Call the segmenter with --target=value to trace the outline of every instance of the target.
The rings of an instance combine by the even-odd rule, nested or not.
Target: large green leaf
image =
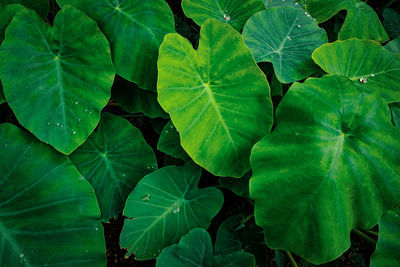
[[[200,266],[205,267],[218,267],[222,266],[227,267],[255,267],[255,260],[253,255],[249,253],[240,251],[224,256],[214,256],[211,238],[207,231],[201,228],[197,228],[190,231],[189,233],[182,237],[179,243],[165,248],[157,259],[156,266],[159,267],[168,267],[172,266],[177,267],[196,267]]]
[[[268,83],[264,74],[257,66],[241,35],[228,25],[213,19],[208,19],[201,28],[199,47],[197,51],[193,49],[189,41],[177,34],[168,34],[160,48],[158,90],[158,99],[160,104],[170,115],[173,122],[180,134],[182,146],[194,161],[215,175],[224,176],[240,177],[250,169],[249,158],[251,147],[271,128],[272,118],[272,106]]]
[[[179,159],[186,160],[189,158],[187,154],[183,149],[180,144],[180,140],[178,131],[177,130],[173,124],[170,120],[164,127],[160,135],[160,137],[157,144],[157,149],[162,152],[166,154]]]
[[[93,190],[90,186],[78,172],[66,156],[62,155],[11,124],[0,124],[0,131],[0,232],[0,267],[31,266],[105,266],[106,261],[105,252],[105,245],[102,227],[100,223],[100,213]]]
[[[352,39],[344,41],[339,41],[324,45],[316,50],[312,56],[315,62],[325,71],[331,74],[335,74],[342,75],[352,80],[357,86],[366,91],[381,92],[386,101],[390,103],[400,101],[400,55],[396,55],[384,49],[381,45],[374,41]]]
[[[318,69],[311,57],[312,52],[317,48],[328,41],[326,33],[310,16],[307,16],[302,8],[296,8],[293,4],[293,7],[286,6],[273,8],[267,8],[267,10],[257,13],[247,22],[243,31],[243,36],[247,45],[255,58],[257,62],[270,62],[273,64],[275,73],[278,79],[284,83],[288,83],[306,78]]]
[[[391,52],[393,53],[397,53],[400,54],[400,36],[392,40],[385,45],[385,49],[386,49]]]
[[[201,175],[201,169],[191,163],[187,163],[184,167],[171,166],[165,167],[154,172],[146,176],[138,183],[133,191],[127,199],[124,211],[124,215],[132,219],[125,220],[121,236],[121,245],[128,248],[128,254],[134,253],[137,260],[142,260],[154,258],[158,255],[163,248],[177,242],[181,237],[192,229],[198,227],[208,227],[212,219],[218,212],[221,208],[223,203],[223,195],[217,188],[205,188],[201,189],[197,188],[198,183]]]
[[[262,0],[190,0],[182,0],[182,6],[183,10],[186,16],[193,19],[198,25],[202,25],[208,18],[213,18],[218,20],[229,24],[238,31],[241,31],[246,22],[251,16],[259,11],[266,9]]]
[[[154,153],[149,145],[145,141],[140,131],[134,127],[127,121],[109,113],[103,114],[97,131],[90,136],[86,142],[71,154],[71,158],[77,167],[80,173],[90,182],[96,193],[100,206],[102,216],[105,221],[117,216],[122,212],[126,199],[138,181],[147,174],[157,168],[157,162]]]
[[[400,210],[392,210],[384,213],[379,224],[379,237],[375,253],[371,257],[371,267],[387,267],[400,266]]]
[[[0,9],[2,9],[6,6],[12,4],[19,4],[31,9],[35,10],[41,17],[46,18],[48,14],[49,10],[49,1],[47,0],[0,0]],[[0,22],[5,17],[0,17]]]
[[[389,107],[378,94],[365,93],[360,90],[349,80],[341,76],[325,76],[319,79],[311,78],[302,84],[296,83],[291,87],[279,105],[277,112],[277,124],[272,134],[265,137],[253,148],[251,159],[253,175],[250,181],[250,195],[255,201],[255,216],[257,224],[264,228],[266,240],[270,247],[291,251],[313,263],[319,264],[335,259],[350,247],[350,231],[355,227],[369,229],[377,223],[384,209],[399,203],[400,181],[398,169],[400,162],[400,132],[391,125]]]
[[[320,23],[326,21],[341,10],[346,10],[347,14],[346,19],[339,33],[339,39],[343,40],[351,38],[368,39],[375,40],[381,42],[385,42],[389,40],[389,38],[375,11],[365,3],[359,0],[307,0],[305,3],[307,9],[314,18]]]
[[[163,0],[154,0],[150,1],[136,0],[126,0],[122,1],[108,0],[56,0],[62,6],[68,4],[73,5],[82,10],[98,23],[100,28],[106,36],[110,43],[114,65],[117,73],[124,78],[135,83],[141,88],[145,89],[156,90],[157,72],[157,59],[159,47],[166,33],[174,32],[174,20],[173,15],[167,3]]]
[[[383,11],[384,22],[384,26],[390,38],[395,38],[399,36],[400,36],[400,14],[393,9],[389,8],[388,8]]]
[[[80,11],[72,7],[66,7],[57,14],[52,28],[48,25],[33,11],[22,11],[17,14],[7,29],[5,38],[0,49],[0,73],[7,101],[21,124],[42,141],[50,144],[61,152],[68,154],[85,141],[99,121],[101,109],[107,104],[114,75],[108,42],[97,27],[96,23],[88,18]]]

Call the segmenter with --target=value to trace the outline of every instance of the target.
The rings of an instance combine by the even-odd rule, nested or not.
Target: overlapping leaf
[[[386,8],[383,13],[384,21],[384,26],[390,38],[395,38],[399,36],[400,36],[400,14],[393,9],[389,8]]]
[[[160,136],[159,140],[157,144],[157,149],[173,157],[180,159],[185,160],[189,158],[187,154],[183,149],[180,144],[180,139],[179,134],[177,130],[173,124],[170,120],[164,127],[160,135]]]
[[[93,190],[87,182],[80,175],[68,158],[56,152],[52,149],[11,124],[0,124],[0,174],[0,266],[104,266],[106,261],[104,236],[100,220],[100,213]]]
[[[92,134],[84,144],[71,154],[71,158],[82,175],[90,182],[96,193],[102,213],[102,217],[106,221],[117,216],[122,212],[126,199],[138,181],[147,174],[157,168],[157,163],[154,153],[151,148],[145,141],[140,131],[131,125],[128,121],[108,113],[102,115],[100,124],[96,132]]]
[[[90,17],[97,22],[100,28],[106,36],[110,43],[114,65],[117,73],[124,78],[137,84],[140,88],[152,90],[156,90],[157,72],[157,59],[159,47],[166,33],[174,32],[174,20],[173,15],[167,3],[163,0],[154,0],[150,1],[136,0],[114,1],[116,0],[56,0],[62,6],[67,4],[72,5],[82,10]]]
[[[394,103],[390,104],[390,106],[392,114],[392,121],[395,126],[399,128],[400,128],[400,103],[398,102],[396,103]]]
[[[288,83],[306,78],[318,69],[312,60],[311,55],[314,50],[323,44],[327,42],[327,36],[324,30],[318,27],[317,23],[301,8],[296,8],[294,4],[293,7],[287,6],[271,8],[256,14],[247,22],[243,31],[243,35],[247,45],[255,58],[257,62],[270,62],[273,64],[276,76],[282,83]]]
[[[127,200],[124,211],[124,215],[132,219],[125,220],[121,236],[121,246],[128,248],[128,254],[134,254],[137,259],[142,260],[154,258],[159,254],[162,249],[178,241],[184,235],[192,229],[198,227],[208,227],[212,219],[222,207],[223,199],[223,195],[218,189],[212,188],[196,188],[201,175],[201,168],[195,166],[191,163],[187,163],[184,167],[171,166],[165,167],[154,172],[143,178],[137,185]]]
[[[291,87],[279,105],[277,112],[277,124],[275,130],[255,145],[251,157],[253,175],[250,181],[250,195],[255,201],[255,216],[257,224],[264,228],[266,240],[270,247],[291,251],[311,262],[317,264],[333,260],[350,247],[350,230],[355,227],[369,229],[377,223],[384,209],[399,204],[400,179],[398,169],[400,162],[400,132],[391,125],[389,108],[379,95],[362,92],[349,80],[340,76],[325,76],[319,79],[311,78],[302,84],[296,83]]]
[[[391,52],[394,53],[400,54],[400,36],[392,40],[385,45],[385,49],[386,49]]]
[[[7,29],[6,36],[0,49],[0,73],[7,101],[14,112],[19,122],[41,140],[51,145],[61,152],[68,154],[83,143],[99,122],[101,109],[107,104],[114,75],[108,42],[97,27],[96,23],[90,19],[80,11],[72,7],[65,7],[57,15],[52,28],[48,25],[33,11],[22,11],[17,14]]]
[[[35,10],[42,18],[46,18],[48,14],[49,10],[49,1],[47,0],[0,0],[0,8],[2,9],[8,5],[15,4],[19,4],[31,9]],[[6,17],[0,17],[0,21],[4,19]]]
[[[249,180],[251,176],[251,171],[250,171],[245,174],[245,175],[238,179],[239,178],[220,177],[219,182],[221,187],[226,188],[230,190],[237,195],[243,197],[249,197]]]
[[[209,18],[202,26],[200,37],[199,50],[194,50],[189,42],[178,34],[168,34],[160,48],[158,90],[158,99],[160,104],[170,115],[173,123],[179,132],[182,146],[194,161],[215,175],[222,176],[240,177],[250,169],[249,156],[252,146],[270,129],[272,121],[272,106],[268,83],[265,76],[258,67],[240,35],[230,25]]]

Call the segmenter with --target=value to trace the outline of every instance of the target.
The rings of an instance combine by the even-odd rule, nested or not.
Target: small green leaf
[[[210,224],[212,218],[218,213],[222,206],[223,202],[223,195],[217,188],[204,188],[200,189],[197,187],[201,174],[201,169],[191,163],[186,163],[184,167],[171,166],[165,167],[154,172],[146,176],[138,183],[133,191],[127,199],[124,211],[124,215],[130,218],[126,220],[121,235],[121,246],[128,248],[128,254],[135,254],[135,259],[142,260],[156,258],[162,249],[176,242],[184,235],[192,229],[198,227],[202,227],[207,228]]]
[[[196,267],[200,266],[205,267],[215,267],[219,266],[230,267],[255,267],[255,260],[253,255],[249,253],[240,251],[224,256],[214,256],[211,238],[207,231],[201,228],[197,228],[190,231],[189,233],[182,237],[179,243],[165,248],[157,259],[156,266],[159,267],[170,267],[172,263],[174,267]]]
[[[306,78],[318,69],[311,57],[312,52],[317,48],[328,41],[326,33],[313,19],[306,15],[302,8],[283,6],[284,7],[269,8],[256,14],[247,22],[243,31],[243,36],[247,45],[255,58],[256,62],[270,62],[273,64],[275,73],[279,81],[283,83],[288,83]]]
[[[134,127],[127,121],[109,113],[103,114],[97,131],[92,134],[85,143],[72,153],[70,157],[75,164],[82,175],[90,182],[96,193],[99,202],[103,220],[107,221],[112,218],[116,217],[122,212],[126,199],[139,180],[147,174],[157,168],[157,162],[154,153],[151,148],[145,141],[140,131]]]
[[[18,4],[22,5],[27,8],[35,10],[42,18],[46,18],[48,14],[49,10],[49,1],[47,0],[0,0],[0,9],[2,9],[8,5],[14,4]],[[0,22],[5,17],[0,16]],[[0,14],[1,16],[1,11]]]
[[[65,7],[56,16],[53,27],[48,26],[34,11],[21,11],[16,15],[7,29],[5,38],[0,49],[0,72],[7,101],[21,125],[30,131],[42,141],[50,144],[62,153],[68,154],[84,142],[99,122],[101,109],[107,104],[109,97],[114,74],[108,42],[102,34],[95,23],[80,11],[72,7]]]
[[[181,147],[179,134],[178,131],[170,120],[164,127],[161,133],[159,140],[157,144],[157,149],[162,152],[173,157],[180,159],[185,160],[189,159],[189,157],[182,147]]]
[[[385,45],[385,49],[386,49],[391,52],[394,53],[400,54],[400,36],[392,40]]]
[[[383,13],[384,21],[383,23],[386,30],[390,38],[395,38],[399,36],[400,36],[400,14],[395,10],[390,8],[386,8]]]
[[[106,266],[104,233],[100,220],[100,213],[93,190],[87,182],[79,173],[67,157],[56,152],[30,135],[20,130],[14,125],[6,123],[0,125],[0,188],[0,266]]]
[[[252,146],[272,127],[272,105],[269,86],[265,76],[257,66],[241,35],[228,25],[213,19],[208,19],[202,26],[200,36],[199,50],[194,50],[189,42],[178,34],[168,34],[160,48],[158,87],[158,99],[160,104],[170,115],[173,123],[179,132],[182,146],[194,161],[215,175],[220,176],[240,177],[250,169],[249,157]]]
[[[249,17],[258,12],[265,9],[265,7],[262,0],[245,0],[247,1],[239,0],[182,0],[182,6],[183,10],[186,16],[193,19],[197,24],[201,26],[208,18],[213,18],[231,25],[235,29],[238,31],[241,31]]]
[[[339,41],[325,45],[315,50],[312,56],[315,62],[326,72],[332,74],[342,75],[352,80],[356,86],[363,90],[371,92],[380,92],[388,103],[396,102],[400,102],[400,55],[396,55],[386,50],[378,43],[374,41],[353,39],[343,41]]]

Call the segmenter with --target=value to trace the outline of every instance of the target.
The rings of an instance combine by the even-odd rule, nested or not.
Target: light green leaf
[[[307,0],[305,5],[307,10],[316,19],[318,23],[322,23],[330,18],[341,10],[346,10],[347,14],[346,19],[339,33],[339,39],[343,40],[351,38],[368,39],[375,40],[383,43],[389,40],[389,38],[378,16],[374,10],[364,2],[357,0]]]
[[[392,40],[385,45],[385,49],[386,49],[391,52],[394,53],[400,54],[400,36]]]
[[[162,131],[159,139],[157,145],[157,149],[162,152],[173,157],[184,160],[190,159],[189,158],[187,154],[183,149],[180,144],[180,140],[178,131],[177,130],[173,124],[170,120],[164,127]]]
[[[395,38],[399,36],[400,36],[400,14],[395,10],[390,8],[386,8],[383,13],[384,21],[383,23],[386,30],[390,38]]]
[[[257,66],[241,35],[228,25],[213,19],[209,19],[202,26],[200,35],[199,50],[194,50],[189,42],[178,34],[168,34],[160,48],[158,88],[158,100],[163,109],[169,113],[173,123],[179,132],[182,146],[194,161],[215,175],[222,176],[240,177],[250,169],[249,158],[251,147],[271,128],[272,120],[272,103],[270,97],[269,86],[264,74]]]
[[[106,266],[104,233],[100,221],[100,213],[93,190],[90,186],[78,172],[66,156],[62,155],[11,124],[0,124],[0,188],[0,266],[84,266]]]
[[[134,127],[127,121],[109,113],[103,114],[97,131],[92,134],[85,143],[72,153],[70,157],[77,167],[80,173],[90,182],[96,193],[99,202],[103,220],[107,221],[118,216],[122,212],[126,199],[139,180],[147,174],[157,168],[157,162],[154,153],[151,148],[144,139],[140,131]]]
[[[191,163],[186,163],[184,167],[171,166],[165,167],[154,172],[146,176],[138,183],[133,191],[129,196],[126,203],[124,211],[124,215],[130,218],[125,221],[121,236],[121,246],[128,248],[128,254],[135,254],[135,258],[139,260],[143,260],[155,258],[160,252],[164,248],[178,241],[181,237],[192,229],[198,227],[202,227],[207,228],[210,224],[212,218],[218,213],[222,206],[223,202],[223,195],[217,188],[204,188],[200,189],[197,187],[201,174],[201,169]]]
[[[265,9],[265,7],[262,0],[189,0],[182,0],[182,8],[186,16],[193,19],[197,24],[201,26],[208,18],[213,18],[231,25],[235,29],[238,31],[241,31],[247,20],[254,14],[260,11]]]
[[[226,256],[214,256],[211,238],[207,231],[201,228],[197,228],[190,231],[189,233],[182,237],[179,243],[165,248],[157,259],[156,266],[159,267],[169,267],[173,265],[175,267],[196,267],[200,266],[205,267],[216,267],[220,266],[229,267],[254,267],[255,263],[254,256],[250,253],[239,251]]]
[[[400,55],[396,55],[388,51],[375,41],[351,39],[344,41],[339,41],[324,45],[316,50],[312,56],[315,62],[325,71],[331,74],[335,74],[342,75],[352,80],[356,86],[365,91],[380,92],[388,103],[400,101]]]
[[[400,128],[400,104],[398,101],[397,103],[393,103],[389,105],[392,113],[392,121],[395,126],[399,128]]]
[[[247,22],[243,31],[243,36],[247,45],[255,58],[256,62],[270,62],[273,64],[275,73],[279,81],[283,83],[288,83],[306,78],[318,69],[312,60],[311,55],[314,50],[328,41],[327,36],[325,32],[311,17],[307,16],[302,8],[296,8],[285,6],[281,7],[271,8],[256,14]]]
[[[392,210],[384,213],[379,224],[379,237],[376,249],[371,258],[371,267],[391,267],[400,265],[400,210]]]
[[[72,7],[65,7],[57,15],[52,28],[48,25],[33,11],[18,12],[7,29],[6,36],[0,49],[0,71],[6,99],[20,123],[42,141],[50,144],[62,153],[68,154],[84,142],[99,122],[101,109],[107,104],[114,75],[108,42],[101,33],[96,24],[80,11]]]
[[[400,133],[391,124],[388,106],[379,95],[362,92],[349,80],[340,76],[324,76],[318,79],[312,77],[302,84],[296,83],[290,88],[278,107],[276,120],[277,124],[272,134],[265,137],[253,148],[251,159],[253,175],[250,181],[250,195],[255,201],[255,215],[256,223],[264,228],[267,244],[271,247],[291,251],[313,263],[318,264],[330,261],[338,257],[350,247],[350,231],[355,227],[368,230],[378,222],[383,210],[399,203],[400,181],[398,169],[400,162]]]
[[[226,188],[230,190],[237,195],[243,197],[249,197],[249,180],[251,176],[251,171],[250,171],[245,174],[245,175],[238,179],[238,178],[221,177],[219,180],[220,185],[222,188]]]
[[[174,17],[167,3],[163,0],[154,0],[150,1],[136,0],[126,0],[122,1],[108,0],[56,0],[62,6],[68,4],[72,5],[82,10],[90,17],[97,22],[100,28],[110,42],[113,60],[117,74],[128,80],[133,82],[143,89],[156,90],[157,72],[157,59],[159,47],[166,33],[174,32]]]
[[[13,4],[19,4],[31,9],[35,10],[42,18],[46,18],[48,14],[49,10],[49,1],[47,0],[0,0],[0,9],[2,9],[8,5]],[[0,21],[3,20],[4,17],[0,17]]]

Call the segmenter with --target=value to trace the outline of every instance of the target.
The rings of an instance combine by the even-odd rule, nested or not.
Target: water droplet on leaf
[[[360,83],[365,84],[369,81],[368,80],[366,77],[362,77],[359,79]]]

